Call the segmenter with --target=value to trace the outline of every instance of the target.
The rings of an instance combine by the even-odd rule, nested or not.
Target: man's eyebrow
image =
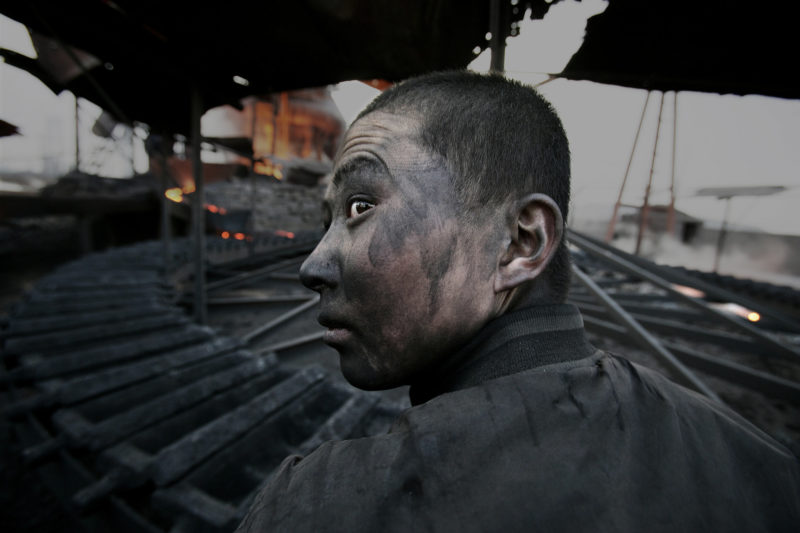
[[[339,186],[344,177],[350,174],[369,173],[386,173],[385,165],[380,161],[367,157],[357,157],[347,161],[337,169],[332,179],[333,186]]]

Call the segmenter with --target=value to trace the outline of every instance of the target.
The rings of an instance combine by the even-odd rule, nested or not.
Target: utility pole
[[[504,73],[505,37],[503,27],[502,5],[501,0],[491,0],[490,5],[490,31],[491,35],[490,44],[491,53],[490,72],[499,73]]]
[[[638,256],[640,252],[643,236],[647,222],[649,211],[649,198],[651,190],[654,172],[655,162],[659,137],[663,108],[664,96],[663,91],[661,94],[659,112],[654,145],[648,182],[645,193],[642,207],[640,213],[640,222],[634,254]]]
[[[650,97],[652,91],[648,91],[646,97],[634,139],[632,148],[623,179],[608,227],[605,239],[605,243],[610,243],[613,238],[617,218],[627,180],[629,175],[635,153]]]
[[[80,145],[79,122],[79,97],[75,94],[74,116],[75,132],[75,168],[76,172],[80,172]]]
[[[207,304],[205,280],[205,263],[206,259],[204,191],[203,172],[201,154],[202,145],[201,138],[201,118],[203,110],[202,97],[197,87],[193,87],[191,97],[191,151],[195,190],[191,207],[192,219],[194,263],[194,316],[197,323],[204,325],[207,321]]]

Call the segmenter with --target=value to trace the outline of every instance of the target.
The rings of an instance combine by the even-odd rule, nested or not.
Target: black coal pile
[[[357,391],[320,366],[283,364],[280,353],[317,341],[320,335],[274,341],[268,346],[256,347],[213,328],[192,323],[180,306],[184,267],[173,269],[173,276],[166,277],[159,243],[145,243],[89,256],[64,266],[42,280],[12,311],[3,334],[4,380],[13,399],[6,407],[18,439],[21,457],[53,488],[82,527],[102,531],[229,531],[239,522],[260,485],[289,453],[308,453],[324,441],[385,431],[402,406],[377,394]],[[270,235],[249,243],[212,239],[208,248],[216,270],[238,273],[208,285],[212,293],[220,294],[219,286],[240,287],[243,275],[266,270],[281,278],[282,268],[310,249],[309,235],[299,235],[294,239]],[[170,263],[177,266],[188,264],[188,242],[175,242]]]
[[[206,203],[225,210],[225,214],[218,218],[239,214],[244,214],[247,221],[240,229],[255,234],[278,230],[295,233],[301,231],[317,230],[323,226],[322,219],[321,206],[324,189],[318,186],[311,187],[257,177],[252,179],[241,179],[235,178],[230,181],[213,183],[206,187]],[[221,230],[230,229],[221,226]]]
[[[193,300],[189,242],[175,241],[166,271],[161,243],[149,242],[91,255],[66,265],[39,281],[11,312],[3,333],[3,379],[12,398],[6,407],[21,458],[65,504],[65,516],[74,516],[81,528],[103,531],[231,531],[242,517],[257,490],[288,453],[306,454],[324,441],[384,432],[407,403],[403,390],[369,394],[352,388],[339,377],[336,355],[321,342],[322,330],[315,320],[318,297],[299,284],[298,267],[319,238],[319,232],[282,232],[275,228],[250,240],[209,238],[207,280],[208,326],[195,325],[189,318]],[[610,249],[573,233],[575,276],[569,299],[580,307],[588,330],[597,345],[629,357],[726,404],[796,451],[800,448],[800,351],[798,320],[727,289]]]

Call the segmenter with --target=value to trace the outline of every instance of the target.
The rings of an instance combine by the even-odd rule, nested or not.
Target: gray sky
[[[784,185],[790,190],[771,197],[743,197],[732,200],[731,223],[775,233],[800,235],[800,149],[800,101],[758,96],[739,96],[681,92],[679,98],[676,182],[678,208],[705,220],[722,220],[723,203],[712,198],[698,198],[693,195],[701,187],[744,185]],[[588,220],[607,221],[622,179],[645,98],[645,91],[585,82],[554,80],[539,89],[551,101],[562,118],[570,140],[573,159],[573,221]],[[43,152],[51,154],[68,167],[74,150],[73,99],[67,92],[55,97],[43,84],[15,68],[0,63],[0,118],[22,127],[24,135],[0,140],[0,167],[41,166]],[[581,2],[563,2],[553,6],[543,21],[524,20],[518,37],[509,38],[505,64],[508,76],[534,85],[546,79],[547,72],[560,72],[580,44],[588,17],[605,9],[605,0],[585,0]],[[640,205],[645,190],[653,147],[660,94],[653,92],[623,202]],[[673,93],[666,94],[651,203],[667,203],[671,168]],[[337,86],[333,97],[348,122],[378,91],[358,82],[346,82]],[[0,16],[0,45],[17,50],[30,45],[24,29]],[[130,173],[129,154],[110,161],[104,171],[110,175]],[[82,131],[89,130],[100,109],[86,101],[82,106]],[[490,53],[484,50],[471,65],[474,70],[487,71]],[[137,151],[137,170],[144,170],[144,153]]]
[[[800,101],[752,95],[745,97],[681,91],[678,101],[676,168],[677,208],[712,222],[722,220],[724,204],[714,198],[699,198],[694,195],[698,188],[719,186],[782,185],[791,189],[771,197],[742,197],[732,200],[730,223],[774,233],[800,235]],[[573,182],[573,215],[574,219],[607,221],[621,184],[647,91],[586,82],[555,80],[540,87],[540,92],[554,105],[562,119],[571,143]],[[563,2],[553,6],[543,21],[524,20],[518,37],[508,38],[505,64],[507,76],[534,85],[547,79],[547,73],[560,72],[581,43],[587,18],[606,9],[605,0],[584,0],[580,2]],[[641,204],[649,174],[657,121],[660,93],[653,92],[623,199],[624,203]],[[671,174],[674,93],[666,93],[650,203],[668,203]],[[333,96],[347,120],[351,120],[378,91],[352,81],[341,86]],[[487,49],[469,66],[474,70],[488,71],[490,55]]]

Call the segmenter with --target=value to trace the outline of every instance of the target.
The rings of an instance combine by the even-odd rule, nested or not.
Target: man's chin
[[[392,389],[404,384],[398,380],[391,380],[391,376],[387,376],[385,372],[379,372],[360,361],[354,361],[352,354],[342,353],[346,351],[336,348],[340,355],[340,368],[343,376],[353,386],[363,390],[374,391]]]

